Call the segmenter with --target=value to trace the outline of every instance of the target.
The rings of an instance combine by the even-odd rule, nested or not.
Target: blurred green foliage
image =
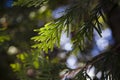
[[[29,53],[23,53],[19,54],[16,56],[18,61],[13,64],[10,64],[10,65],[15,72],[17,72],[18,77],[22,80],[34,80],[32,79],[37,80],[52,80],[50,79],[54,80],[59,79],[59,73],[62,69],[66,68],[65,65],[66,64],[61,63],[61,64],[57,62],[54,63],[48,60],[50,59],[46,56],[47,57],[44,57],[40,55],[42,54],[37,51],[32,51]]]
[[[101,32],[102,34],[102,29],[103,25],[102,22],[105,22],[106,18],[105,14],[103,13],[102,9],[104,5],[109,4],[108,0],[103,1],[103,4],[99,3],[99,1],[97,0],[65,0],[66,1],[60,0],[15,0],[13,4],[14,6],[9,8],[1,7],[2,12],[0,14],[0,60],[3,62],[0,62],[1,66],[1,70],[3,71],[5,70],[4,76],[0,75],[0,79],[4,80],[14,80],[12,79],[21,80],[58,80],[62,78],[70,80],[68,76],[72,76],[69,71],[65,71],[65,73],[61,77],[60,73],[63,70],[67,68],[66,65],[66,60],[69,55],[72,54],[78,55],[78,52],[81,52],[91,47],[91,45],[94,40],[94,30],[102,37]],[[71,36],[71,41],[73,50],[68,52],[61,49],[60,45],[60,41],[62,33],[63,32],[67,33],[67,36]],[[74,78],[74,80],[86,80],[86,76],[87,77],[92,80],[88,75],[87,72],[88,65],[92,65],[88,63],[85,67],[83,65],[82,68]],[[53,18],[52,12],[61,6],[67,6],[67,8],[64,12],[62,16],[56,19]],[[66,57],[62,60],[59,55],[63,53],[61,52],[66,52],[68,53],[63,56]],[[109,57],[105,59],[103,56],[100,61],[103,64],[105,63]],[[4,3],[0,3],[3,7],[5,2],[6,1],[1,1]],[[110,70],[105,70],[107,71],[102,71],[106,73]],[[115,3],[119,1],[117,0],[112,2]],[[107,78],[108,77],[112,74],[108,74]],[[101,71],[103,68],[102,66]],[[7,68],[7,70],[4,69]],[[104,59],[103,63],[102,62]]]

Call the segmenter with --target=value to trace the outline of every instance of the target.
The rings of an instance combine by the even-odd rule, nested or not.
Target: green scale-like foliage
[[[36,48],[36,47],[46,52],[48,52],[49,47],[52,51],[55,43],[56,44],[59,46],[60,46],[59,42],[60,44],[60,39],[62,28],[60,24],[58,23],[54,24],[50,22],[51,23],[46,24],[45,27],[35,30],[36,31],[38,31],[38,36],[33,37],[32,39],[36,42],[39,42],[32,47]]]
[[[71,41],[73,45],[73,50],[76,49],[82,50],[86,49],[87,43],[92,41],[93,39],[93,34],[94,30],[101,36],[102,36],[101,34],[102,32],[101,27],[103,27],[99,19],[101,18],[105,21],[106,21],[106,17],[103,12],[102,9],[104,5],[108,5],[109,3],[109,2],[113,1],[113,3],[119,2],[119,0],[114,1],[112,0],[104,0],[102,3],[102,4],[95,0],[79,0],[81,1],[75,0],[77,1],[73,4],[69,6],[69,8],[65,10],[64,14],[59,18],[45,24],[45,26],[39,29],[35,29],[38,33],[39,34],[31,39],[37,43],[32,47],[40,49],[42,51],[46,51],[44,52],[48,53],[48,50],[53,50],[54,46],[60,47],[60,41],[61,35],[63,31],[67,32],[67,34],[68,36],[72,34]],[[102,70],[102,80],[106,80],[111,75],[114,77],[109,79],[111,80],[118,80],[118,78],[114,75],[116,71],[116,69],[111,70],[111,72],[107,65],[107,67],[102,65],[107,64],[109,65],[109,62],[111,60],[107,59],[110,58],[112,59],[111,56],[107,55],[107,56],[108,58],[105,58],[106,56],[105,54],[104,57],[100,58],[100,61],[99,58],[98,58],[90,62],[83,68],[81,70],[75,78],[74,80],[85,80],[87,76],[91,80],[92,80],[86,73],[89,65],[94,66],[95,66],[97,70],[98,67],[98,71]],[[32,6],[40,6],[45,4],[43,3],[47,4],[48,1],[51,1],[49,0],[17,0],[19,1],[14,4],[16,5],[20,5],[25,6],[23,5]],[[48,65],[43,66],[45,67],[44,69],[49,69],[48,66]],[[113,66],[114,61],[112,62],[110,62]],[[117,65],[112,67],[117,68],[116,66],[120,67]],[[115,61],[116,63],[119,59],[117,56],[117,61]],[[107,75],[105,76],[104,77],[104,72]],[[117,75],[119,78],[119,73]],[[100,67],[98,66],[96,65],[100,65]],[[46,77],[48,76],[44,76],[42,77]],[[47,70],[47,72],[50,71],[48,70]],[[109,72],[110,71],[110,73],[106,73]],[[47,74],[49,74],[48,73],[44,73]],[[47,80],[51,79],[49,78],[50,79],[46,79]],[[44,79],[40,79],[43,80],[45,80]],[[50,77],[49,75],[48,77]],[[67,78],[65,79],[67,80]],[[97,63],[99,64],[96,64]],[[105,69],[107,70],[104,70]]]
[[[85,41],[89,41],[92,40],[93,36],[93,30],[95,29],[101,37],[101,27],[102,25],[98,19],[102,16],[102,18],[104,17],[102,12],[100,8],[102,7],[100,6],[96,6],[95,10],[94,8],[92,13],[87,7],[86,11],[84,8],[86,7],[85,5],[82,9],[83,4],[82,6],[79,6],[80,2],[79,4],[74,5],[65,11],[65,14],[61,17],[57,19],[52,22],[48,23],[43,27],[39,29],[38,29],[34,31],[38,31],[38,36],[33,37],[32,39],[36,42],[38,42],[37,44],[33,46],[33,47],[37,48],[36,47],[46,52],[50,49],[52,50],[55,43],[59,48],[61,34],[63,30],[64,31],[68,33],[66,34],[69,35],[72,33],[75,35],[72,38],[72,42],[74,45],[73,47],[74,49],[78,47],[82,50],[84,49],[86,45],[84,44],[88,43]],[[89,1],[85,1],[89,4],[86,5],[90,6],[91,2],[90,4]],[[76,11],[79,10],[81,11]]]

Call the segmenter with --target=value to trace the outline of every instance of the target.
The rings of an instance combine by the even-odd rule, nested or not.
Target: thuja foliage
[[[93,34],[93,30],[95,29],[99,34],[101,37],[101,28],[99,28],[103,25],[99,22],[99,19],[101,15],[103,19],[104,17],[104,16],[101,10],[100,9],[101,5],[98,6],[98,4],[94,9],[92,5],[91,7],[91,2],[86,0],[87,1],[83,1],[79,3],[77,3],[66,10],[65,9],[65,14],[61,17],[51,22],[46,24],[45,27],[41,28],[39,29],[41,30],[37,30],[38,32],[38,36],[37,36],[33,38],[32,39],[40,43],[40,44],[35,45],[34,47],[37,47],[44,50],[44,51],[48,51],[48,49],[53,49],[54,42],[55,43],[60,44],[60,40],[59,42],[61,35],[62,31],[68,32],[66,33],[69,35],[73,32],[75,34],[73,38],[72,37],[72,41],[75,46],[75,47],[79,47],[81,49],[85,48],[86,39],[87,40],[92,40]],[[84,4],[82,3],[86,3],[86,5]],[[76,11],[79,10],[81,11]],[[74,26],[76,27],[71,27]]]
[[[46,23],[45,27],[41,28],[37,30],[34,30],[39,32],[37,33],[41,36],[36,36],[32,38],[34,41],[39,42],[37,44],[33,46],[33,47],[37,48],[35,47],[40,48],[40,50],[42,50],[48,53],[48,51],[49,47],[52,51],[55,43],[56,44],[59,46],[60,46],[60,38],[62,30],[62,25],[60,23],[56,23],[54,24],[51,22],[47,24]]]
[[[102,34],[101,36],[103,26],[99,19],[102,18],[102,21],[103,19],[106,24],[107,22],[107,17],[105,13],[104,12],[105,5],[110,5],[114,6],[114,4],[118,4],[119,6],[119,0],[114,1],[112,0],[101,0],[103,1],[97,0],[75,0],[73,4],[69,4],[67,9],[64,12],[62,16],[47,23],[42,27],[39,29],[37,29],[33,30],[38,32],[38,35],[31,38],[31,39],[35,41],[35,45],[34,45],[31,47],[37,48],[41,51],[42,51],[49,54],[49,50],[53,51],[53,48],[57,46],[58,47],[60,47],[60,40],[62,32],[66,32],[68,36],[71,35],[72,35],[71,40],[72,45],[73,43],[73,49],[71,52],[75,50],[76,49],[80,49],[78,50],[82,51],[86,49],[88,45],[86,44],[91,43],[92,43],[94,30],[102,37]],[[119,56],[118,52],[112,56],[111,56],[114,51],[115,50],[111,50],[104,53],[103,53],[98,57],[93,58],[92,60],[87,62],[85,66],[79,69],[80,70],[73,80],[86,80],[86,78],[90,78],[88,79],[93,80],[87,73],[89,66],[94,66],[96,67],[96,71],[95,76],[99,71],[103,72],[101,74],[101,80],[118,80],[120,75],[119,70],[117,74],[117,68],[120,68],[119,62],[118,64],[117,61],[119,61]],[[55,66],[49,59],[49,55],[47,58],[45,55],[44,59],[40,60],[38,55],[36,58],[41,61],[36,63],[40,65],[37,68],[42,71],[37,73],[40,75],[36,76],[36,79],[38,80],[55,80],[59,79],[58,76],[59,75],[52,75],[52,72]],[[53,0],[18,0],[18,1],[13,4],[15,5],[19,5],[23,6],[36,7],[45,5],[49,5],[49,2]],[[68,80],[72,77],[69,77],[69,75],[65,75],[64,80]],[[31,56],[33,57],[35,55],[36,57],[37,53]],[[114,61],[110,61],[111,59],[115,59]],[[56,73],[56,70],[60,71],[59,68],[55,70]],[[30,59],[30,56],[26,58]],[[25,79],[26,80],[26,78],[22,78],[23,80]],[[28,60],[29,61],[32,63],[32,61]],[[23,65],[24,67],[27,65]],[[34,65],[33,65],[34,67],[36,66]],[[26,64],[29,62],[25,63]],[[59,65],[61,64],[56,64]]]

